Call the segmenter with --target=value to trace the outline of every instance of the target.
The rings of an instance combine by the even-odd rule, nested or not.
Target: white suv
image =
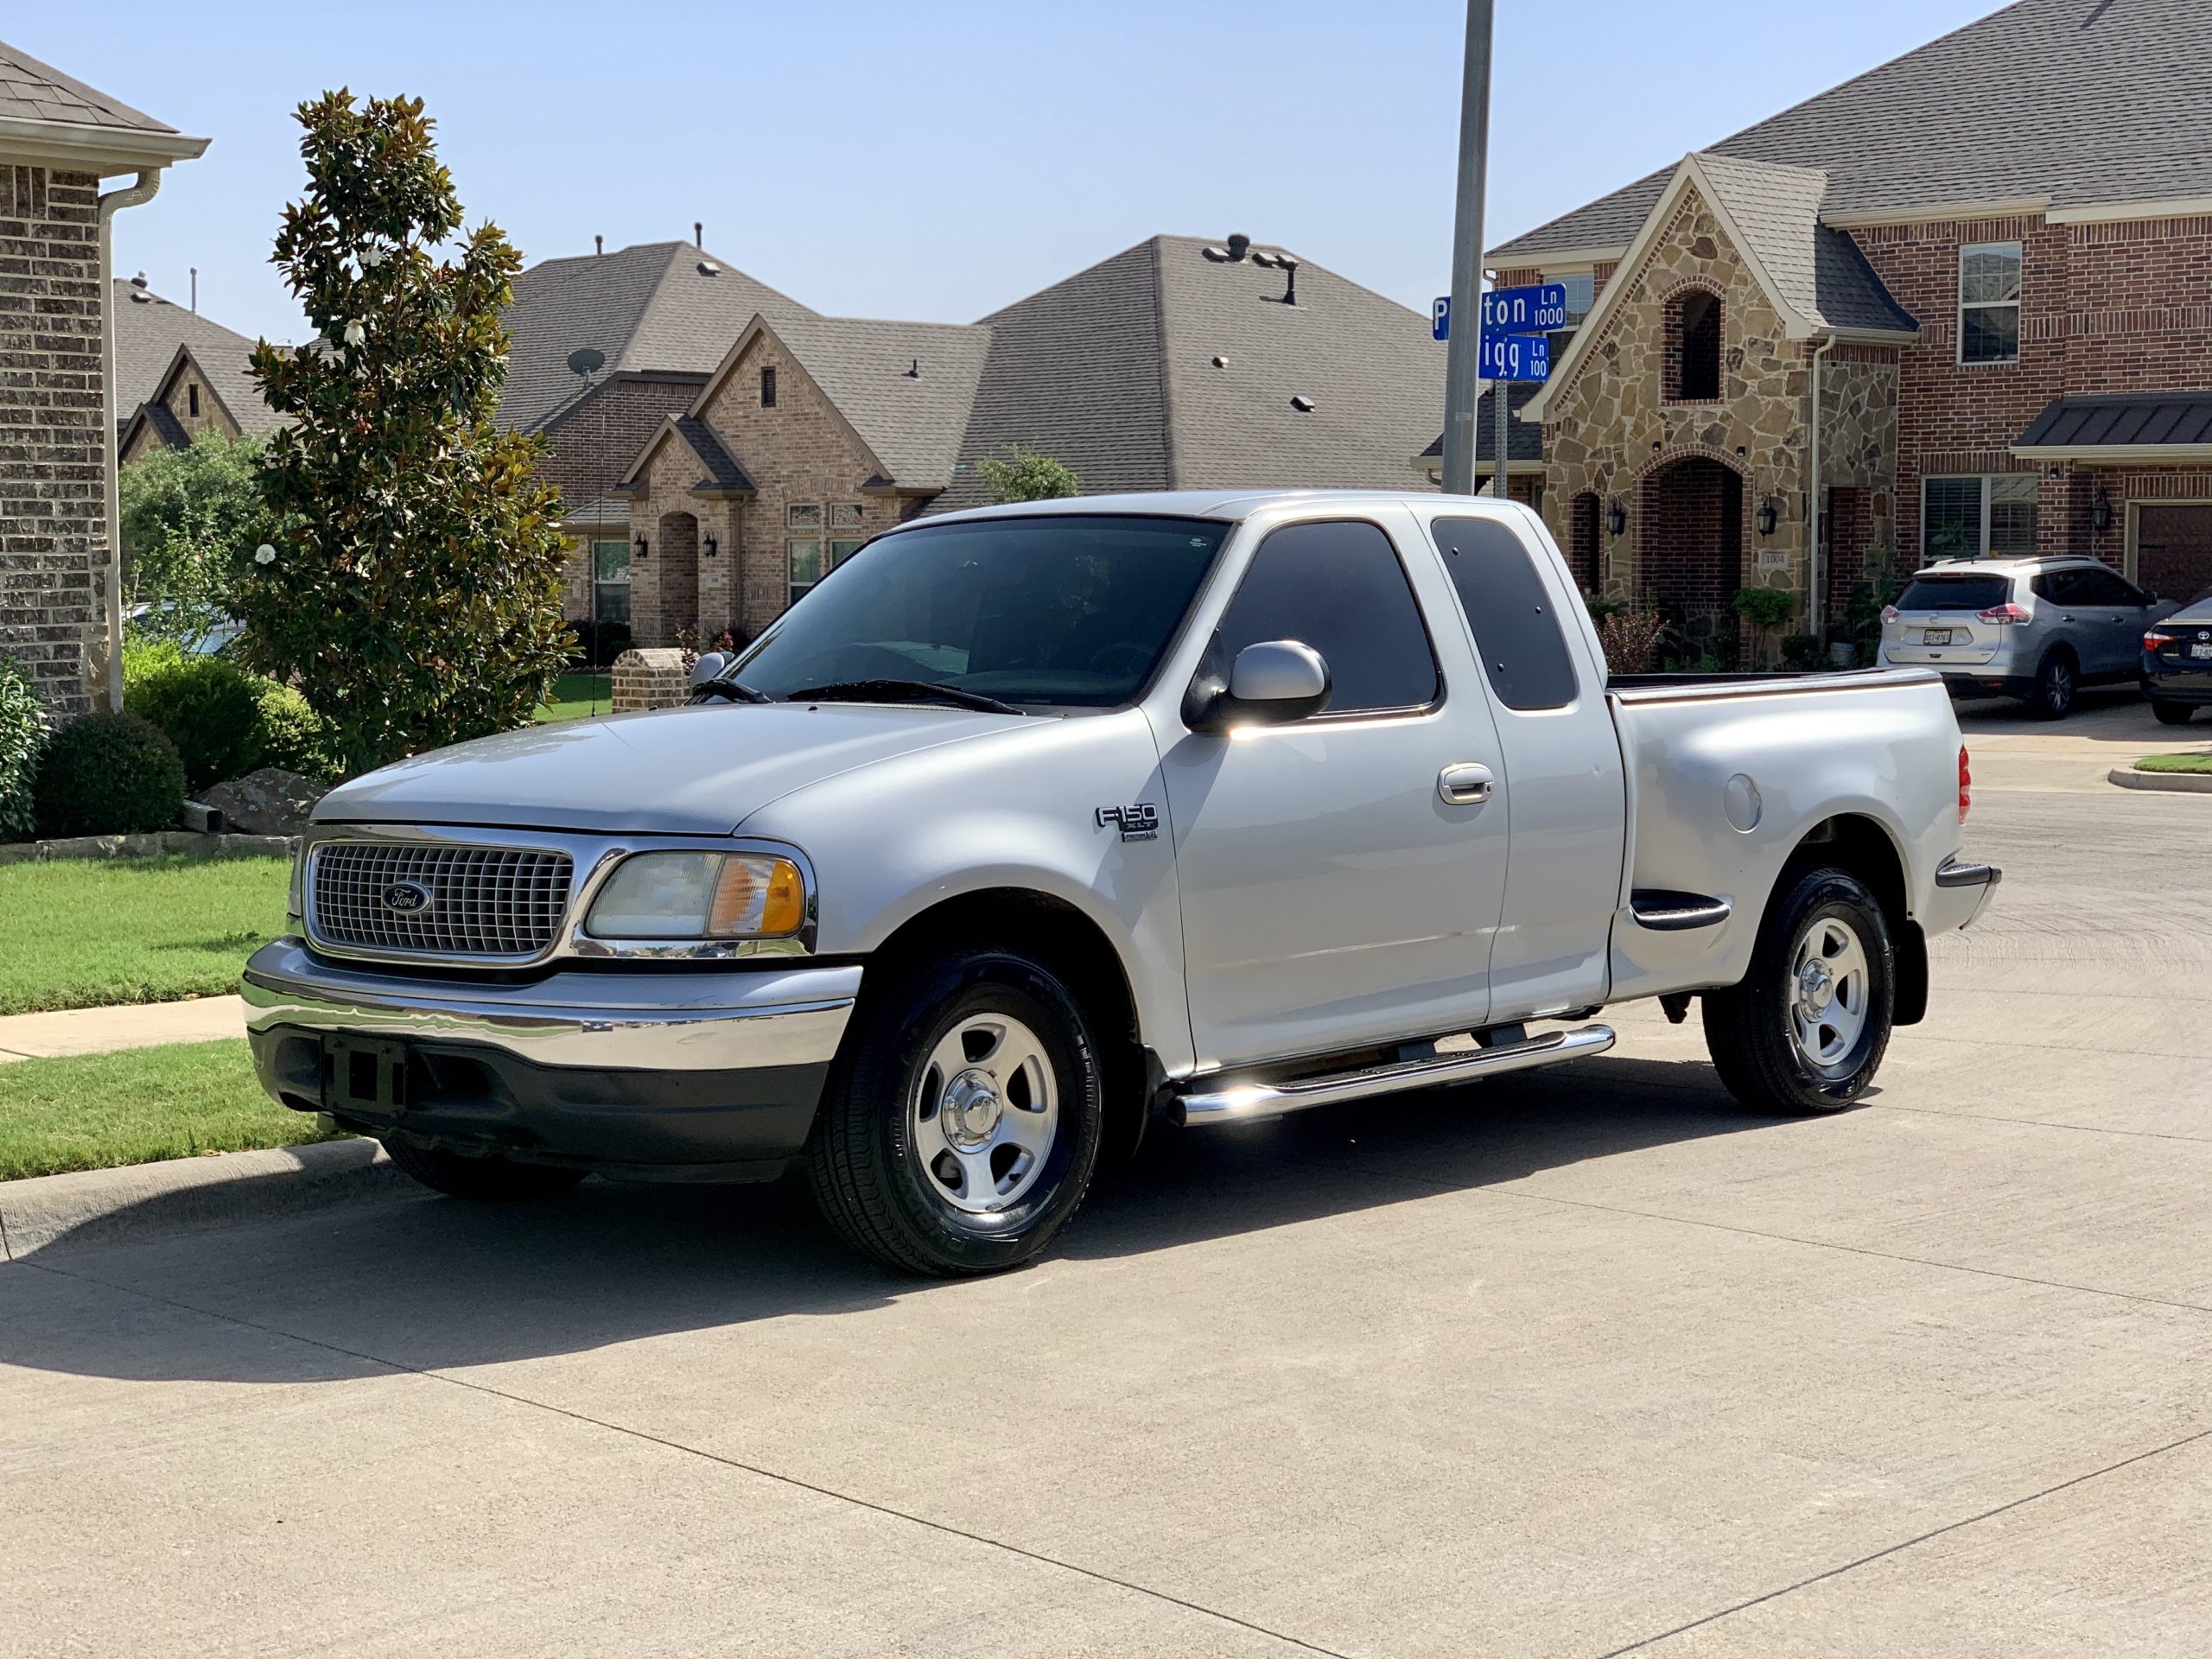
[[[1895,605],[1885,608],[1878,665],[1935,667],[1956,695],[2018,696],[2044,718],[2060,719],[2070,711],[2077,686],[2135,680],[2145,628],[2177,608],[2177,603],[2142,590],[2098,561],[2079,556],[1947,562],[1917,571]]]

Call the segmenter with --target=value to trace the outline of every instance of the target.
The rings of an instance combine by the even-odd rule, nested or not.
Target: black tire
[[[2195,712],[2193,705],[2154,699],[2151,704],[2153,714],[2158,721],[2164,725],[2177,726],[2187,724]]]
[[[1785,871],[1759,932],[1748,975],[1738,985],[1702,995],[1702,1014],[1708,1050],[1722,1082],[1739,1102],[1753,1109],[1791,1115],[1832,1113],[1848,1109],[1871,1084],[1886,1050],[1893,1020],[1896,981],[1894,949],[1885,918],[1877,899],[1857,877],[1835,867],[1800,865]],[[1855,938],[1866,966],[1860,1023],[1854,1038],[1827,1065],[1816,1063],[1800,1044],[1797,1017],[1803,1007],[1797,971],[1799,950],[1817,925],[1834,922]]]
[[[899,970],[865,999],[819,1110],[806,1155],[810,1185],[823,1215],[850,1243],[897,1270],[931,1277],[969,1276],[1020,1267],[1039,1255],[1084,1198],[1097,1164],[1104,1122],[1104,1074],[1084,1009],[1055,973],[1020,950],[994,946],[962,947]],[[966,1035],[984,1037],[994,1017],[1035,1040],[1035,1065],[1049,1068],[1049,1140],[1027,1162],[1007,1166],[1007,1198],[951,1182],[960,1173],[954,1135],[976,1133],[973,1122],[951,1110],[956,1081],[980,1077],[995,1053],[986,1046],[953,1077],[931,1059]],[[1016,1094],[1033,1105],[1040,1096],[1010,1077],[972,1084],[991,1123],[1018,1123]],[[967,1150],[993,1170],[1005,1144],[988,1140]],[[985,1210],[963,1209],[963,1194]]]
[[[2027,700],[2027,708],[2038,718],[2054,721],[2065,718],[2071,711],[2078,688],[2079,667],[2070,652],[2056,647],[2046,654],[2037,671],[2035,688]]]
[[[518,1202],[551,1197],[575,1186],[588,1172],[516,1161],[495,1155],[467,1155],[442,1147],[423,1148],[394,1136],[382,1142],[395,1164],[418,1182],[448,1196],[480,1202]]]

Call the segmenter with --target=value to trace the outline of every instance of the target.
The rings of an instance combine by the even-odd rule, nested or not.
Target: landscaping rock
[[[290,856],[297,852],[297,836],[194,833],[181,830],[139,834],[51,839],[22,842],[0,843],[0,865],[54,861],[150,857],[171,854],[200,857],[264,855]]]
[[[250,835],[296,836],[304,833],[312,808],[327,791],[327,785],[298,773],[267,766],[239,779],[214,785],[202,793],[201,804],[220,812],[227,830]]]

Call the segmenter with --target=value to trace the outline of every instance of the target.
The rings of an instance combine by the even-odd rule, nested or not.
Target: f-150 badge
[[[1160,825],[1159,808],[1149,803],[1126,806],[1108,806],[1096,809],[1096,817],[1098,826],[1118,828],[1122,840],[1127,842],[1157,839]]]

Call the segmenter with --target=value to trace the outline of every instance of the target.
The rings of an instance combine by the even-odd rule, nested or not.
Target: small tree
[[[259,482],[274,524],[243,571],[239,595],[249,658],[282,681],[294,682],[330,724],[337,758],[350,773],[426,748],[526,724],[565,657],[557,494],[532,472],[542,441],[493,428],[508,345],[499,318],[521,259],[490,223],[461,236],[462,209],[417,99],[355,100],[342,89],[299,108],[308,185],[303,200],[287,207],[273,257],[322,339],[301,349],[257,345],[251,365],[270,407],[292,418],[269,442]]]
[[[1074,497],[1081,493],[1080,479],[1072,469],[1055,458],[1013,444],[1001,456],[983,457],[976,462],[976,471],[995,504]]]
[[[1787,622],[1796,611],[1796,600],[1788,591],[1764,588],[1746,588],[1738,591],[1732,602],[1732,609],[1756,630],[1753,651],[1757,666],[1764,667],[1767,660],[1766,642],[1772,631]]]
[[[269,517],[258,486],[259,442],[209,433],[181,449],[162,449],[123,468],[118,478],[125,607],[145,609],[130,624],[137,637],[196,645],[236,608],[237,573],[254,548],[268,538]]]

